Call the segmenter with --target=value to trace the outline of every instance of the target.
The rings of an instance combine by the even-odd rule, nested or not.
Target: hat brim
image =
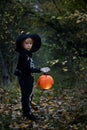
[[[35,52],[39,50],[41,46],[41,39],[39,35],[37,34],[25,34],[25,33],[21,35],[17,38],[16,43],[16,49],[15,50],[19,52],[20,52],[20,49],[21,51],[23,41],[27,39],[27,38],[31,38],[34,42],[32,47],[31,52]]]
[[[39,35],[35,34],[29,34],[29,38],[31,38],[34,42],[34,43],[31,50],[33,52],[35,52],[39,50],[41,46],[41,39]]]

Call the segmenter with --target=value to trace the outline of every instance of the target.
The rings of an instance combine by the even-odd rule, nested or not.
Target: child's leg
[[[30,90],[26,89],[21,89],[22,95],[22,105],[23,115],[26,116],[27,116],[32,113],[32,112],[31,100],[32,90],[28,89]]]
[[[21,95],[22,107],[24,117],[25,116],[29,116],[27,115],[32,114],[32,110],[31,101],[33,86],[33,80],[28,80],[30,79],[23,81],[24,80],[20,80],[19,83],[21,87]]]

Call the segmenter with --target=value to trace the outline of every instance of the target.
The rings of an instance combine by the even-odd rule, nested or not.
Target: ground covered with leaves
[[[0,130],[86,130],[87,128],[87,93],[86,89],[79,88],[69,89],[63,89],[61,94],[59,95],[57,91],[56,92],[52,89],[47,91],[43,91],[40,97],[40,101],[37,103],[38,109],[37,111],[34,111],[34,113],[38,118],[38,120],[36,121],[25,120],[22,116],[21,112],[20,95],[20,90],[18,89],[15,90],[15,92],[12,92],[8,90],[1,88],[0,89]]]

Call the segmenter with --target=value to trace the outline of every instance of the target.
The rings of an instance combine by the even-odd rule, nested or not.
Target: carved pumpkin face
[[[54,83],[54,82],[53,78],[49,75],[44,74],[40,76],[37,82],[38,82],[38,84],[40,87],[41,88],[44,90],[50,89]]]

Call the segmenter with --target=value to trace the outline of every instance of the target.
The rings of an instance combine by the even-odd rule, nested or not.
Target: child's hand
[[[45,67],[41,68],[41,71],[44,73],[48,73],[50,70],[50,68],[48,67]]]

